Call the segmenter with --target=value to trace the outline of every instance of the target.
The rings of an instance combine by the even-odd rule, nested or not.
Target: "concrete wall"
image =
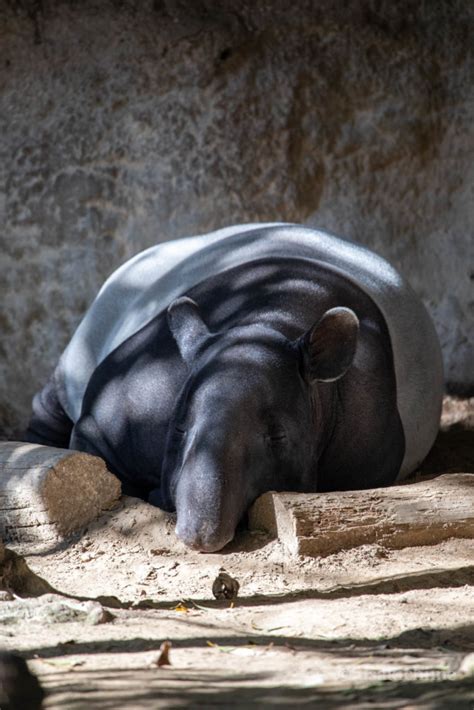
[[[474,60],[474,9],[469,0],[455,2],[331,1],[296,2],[237,0],[164,0],[0,1],[0,425],[8,434],[17,431],[27,419],[31,394],[41,385],[104,278],[126,258],[155,242],[249,220],[291,220],[316,225],[365,243],[389,258],[407,276],[432,313],[442,342],[448,383],[466,391],[474,386],[473,322],[474,318]]]

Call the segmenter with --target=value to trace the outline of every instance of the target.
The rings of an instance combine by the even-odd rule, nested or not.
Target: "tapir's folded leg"
[[[73,423],[63,409],[58,397],[55,375],[54,373],[44,387],[34,397],[32,406],[33,412],[23,439],[29,442],[64,448],[69,448],[70,439]]]

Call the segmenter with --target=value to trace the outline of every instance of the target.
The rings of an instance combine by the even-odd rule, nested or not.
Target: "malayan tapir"
[[[276,223],[233,226],[205,235],[159,244],[133,257],[109,277],[71,339],[47,385],[35,396],[27,440],[81,450],[103,457],[122,482],[124,492],[141,497],[160,508],[177,512],[176,533],[188,546],[203,551],[217,551],[233,538],[236,527],[253,501],[266,490],[306,492],[370,488],[389,484],[412,472],[428,453],[438,430],[443,386],[443,377],[439,343],[432,322],[418,297],[389,263],[366,248],[319,231],[297,225]]]

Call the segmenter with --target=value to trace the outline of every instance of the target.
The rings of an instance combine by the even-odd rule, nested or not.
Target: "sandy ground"
[[[474,546],[471,540],[448,540],[436,546],[389,550],[377,545],[367,545],[319,559],[290,557],[281,544],[264,533],[244,531],[221,553],[201,554],[187,549],[174,538],[173,518],[133,498],[125,498],[118,509],[108,513],[69,543],[50,550],[20,549],[31,568],[62,593],[92,599],[110,612],[98,620],[86,605],[59,597],[0,602],[0,645],[24,654],[49,694],[44,707],[52,710],[217,707],[292,707],[299,704],[324,708],[421,708],[425,709],[474,708]],[[420,473],[474,472],[474,400],[445,399],[442,430],[432,453]],[[222,567],[240,583],[239,597],[233,602],[214,600],[211,585]],[[171,641],[170,666],[157,667],[162,642]],[[61,602],[61,613],[48,613]],[[17,613],[20,606],[24,612],[20,621]]]

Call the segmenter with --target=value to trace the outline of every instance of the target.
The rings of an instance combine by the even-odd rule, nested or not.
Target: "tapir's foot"
[[[62,448],[69,448],[71,433],[73,425],[71,421],[64,414],[64,417],[56,417],[49,413],[40,414],[38,403],[34,400],[34,411],[27,428],[22,439],[27,442]],[[37,394],[35,400],[40,396]]]
[[[70,439],[73,423],[64,410],[58,399],[53,375],[41,391],[36,394],[33,400],[33,412],[23,439],[28,442],[63,448],[69,448]]]

